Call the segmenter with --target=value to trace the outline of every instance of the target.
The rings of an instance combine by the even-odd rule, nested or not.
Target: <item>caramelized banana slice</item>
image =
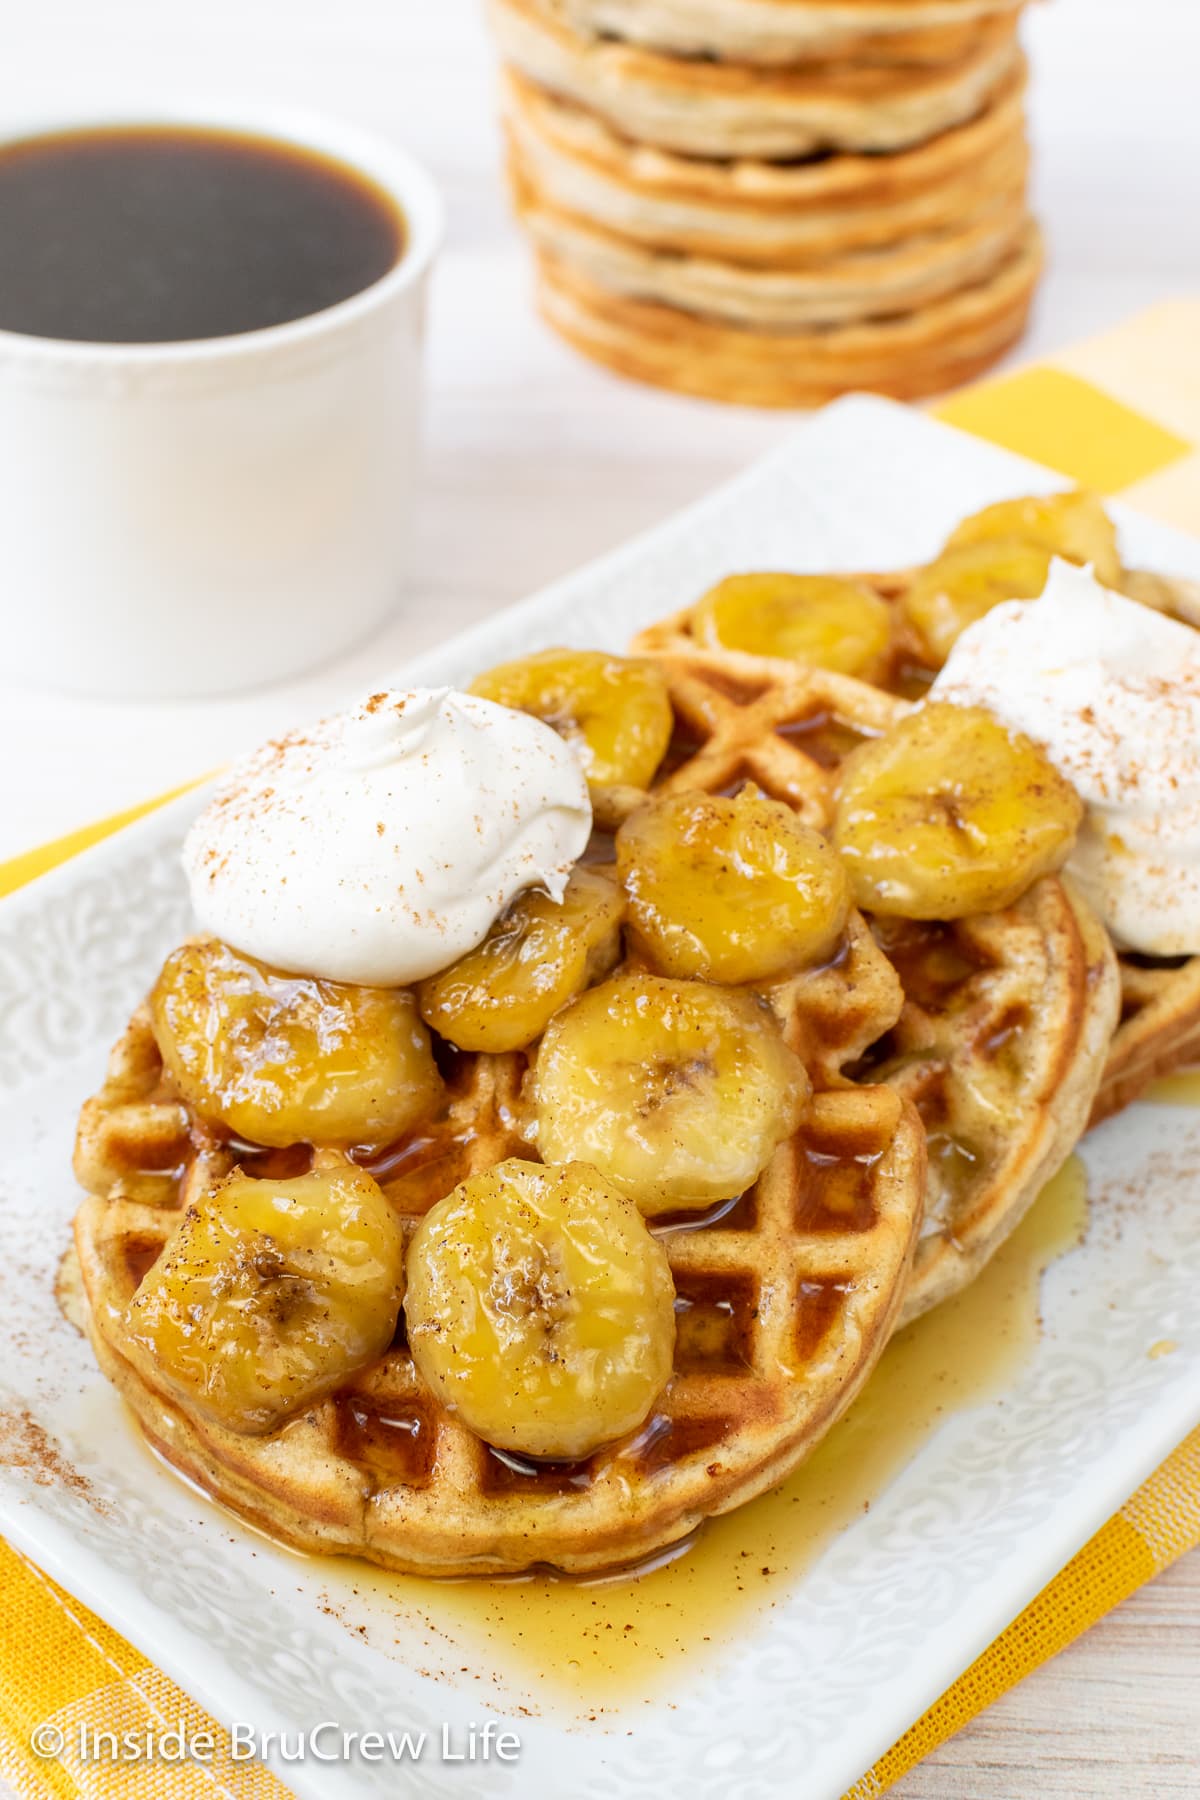
[[[554,1013],[580,990],[609,971],[618,959],[624,899],[616,883],[592,867],[577,867],[570,876],[561,905],[544,893],[528,892],[518,898],[492,928],[484,942],[445,971],[422,982],[417,991],[421,1015],[434,1030],[463,1050],[499,1053],[523,1049],[540,1036]]]
[[[426,1215],[409,1246],[406,1318],[411,1351],[424,1380],[475,1434],[499,1448],[535,1457],[580,1458],[640,1426],[671,1374],[674,1343],[674,1288],[667,1258],[633,1204],[592,1168],[577,1163],[555,1169],[513,1159],[467,1179]]]
[[[753,1184],[779,1144],[797,1128],[811,1089],[801,1061],[784,1042],[772,1013],[754,997],[703,984],[628,973],[584,993],[553,1020],[539,1047],[534,1078],[538,1150],[547,1163],[586,1161],[598,1168],[647,1213],[709,1204],[739,1195]]]
[[[960,634],[995,606],[1008,600],[1038,598],[1045,588],[1052,552],[1020,539],[995,538],[948,548],[931,564],[917,573],[904,597],[903,611],[918,633],[931,663],[938,666],[945,662]]]
[[[842,766],[833,835],[849,870],[857,903],[867,911],[916,919],[945,920],[1002,909],[1017,899],[1037,878],[1061,866],[1071,851],[1083,812],[1081,799],[1030,739],[1007,728],[982,708],[931,703],[908,715],[884,738],[857,748]]]
[[[576,747],[589,782],[596,786],[628,785],[648,788],[667,749],[673,726],[673,716],[665,680],[655,665],[595,651],[552,649],[492,668],[472,683],[472,693],[540,718]]]
[[[1000,539],[1016,539],[1077,564],[1091,564],[1099,582],[1114,587],[1120,578],[1121,566],[1116,530],[1097,497],[1088,491],[1077,490],[1045,496],[1030,497],[993,504],[963,521],[948,539],[946,549]]]
[[[850,904],[850,884],[838,855],[819,833],[800,822],[790,808],[747,786],[733,798],[686,791],[650,801],[623,823],[616,837],[617,858],[637,938],[655,966],[670,975],[730,984],[772,981],[828,958],[844,931]]]
[[[710,589],[694,607],[691,617],[693,635],[706,647],[731,649],[768,657],[795,659],[834,671],[866,677],[878,671],[889,647],[891,617],[888,606],[864,585],[839,577],[765,572],[729,576]]]
[[[126,1327],[158,1378],[165,1377],[185,1400],[226,1428],[248,1434],[268,1433],[294,1412],[319,1400],[385,1351],[394,1335],[403,1289],[403,1235],[379,1187],[365,1172],[348,1169],[320,1170],[287,1181],[259,1180],[235,1173],[188,1208],[158,1262],[147,1274],[126,1311]]]
[[[252,1143],[276,1147],[308,1142],[329,1146],[384,1146],[436,1112],[442,1089],[426,1029],[408,990],[357,987],[276,972],[213,938],[183,945],[168,956],[151,995],[152,1026],[165,1063],[185,1099],[201,1117]]]

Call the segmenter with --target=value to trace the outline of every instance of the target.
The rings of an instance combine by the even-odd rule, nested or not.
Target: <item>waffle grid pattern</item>
[[[781,1150],[755,1188],[717,1222],[668,1221],[663,1234],[681,1302],[676,1373],[656,1415],[634,1439],[577,1465],[533,1465],[491,1451],[440,1408],[420,1382],[402,1339],[346,1390],[267,1439],[242,1438],[184,1415],[123,1333],[121,1314],[170,1235],[177,1210],[233,1165],[232,1153],[179,1126],[180,1107],[165,1094],[144,1014],[116,1047],[112,1084],[91,1102],[82,1129],[76,1169],[92,1195],[80,1210],[77,1235],[98,1354],[155,1441],[177,1463],[248,1515],[297,1544],[361,1552],[397,1568],[499,1572],[545,1561],[564,1568],[602,1567],[643,1554],[777,1479],[842,1409],[868,1371],[895,1314],[920,1210],[922,1143],[916,1119],[887,1087],[845,1087],[818,1095],[802,1132]],[[431,1201],[464,1173],[524,1148],[510,1123],[516,1099],[510,1059],[479,1059],[425,1160],[382,1182],[410,1231]],[[190,1158],[183,1176],[141,1166],[138,1145]],[[475,1125],[466,1148],[461,1126],[468,1111]],[[829,982],[816,978],[816,1009]]]
[[[1200,1057],[1200,957],[1157,959],[1135,956],[1116,950],[1120,985],[1119,1015],[1088,1124],[1094,1126],[1135,1102],[1152,1083]],[[795,664],[728,651],[706,652],[690,634],[690,609],[683,609],[643,631],[634,642],[637,650],[718,682],[730,670],[749,692],[756,681],[784,684],[795,678]],[[899,607],[916,571],[903,570],[855,575],[893,607],[892,649],[882,685],[895,694],[918,691],[933,671],[921,669],[921,650]],[[1200,584],[1170,579],[1149,571],[1129,568],[1122,571],[1122,589],[1141,603],[1168,612],[1200,628]]]
[[[447,1414],[421,1384],[402,1338],[379,1364],[268,1439],[241,1438],[183,1408],[126,1334],[121,1315],[166,1237],[177,1206],[239,1162],[253,1174],[300,1173],[307,1152],[255,1153],[218,1144],[190,1121],[164,1075],[144,1009],[115,1049],[107,1085],[82,1113],[76,1170],[88,1193],[76,1229],[97,1357],[168,1458],[254,1521],[301,1547],[357,1552],[394,1568],[500,1574],[543,1563],[570,1570],[606,1569],[648,1554],[779,1480],[851,1401],[889,1336],[904,1294],[924,1202],[925,1142],[916,1112],[887,1084],[854,1082],[845,1072],[897,1021],[904,997],[894,972],[861,919],[852,915],[844,945],[828,965],[778,983],[765,997],[814,1080],[814,1101],[803,1125],[734,1208],[660,1222],[679,1297],[676,1370],[653,1418],[634,1438],[576,1465],[535,1465],[495,1454]],[[740,708],[705,684],[672,684],[678,732],[659,789],[687,786],[722,792],[749,778],[814,820],[824,815],[828,770],[781,734],[827,702],[815,690]],[[467,1173],[528,1149],[523,1056],[470,1056],[454,1065],[446,1116],[368,1164],[409,1229]],[[646,796],[633,788],[597,796],[597,818],[610,831]],[[879,694],[874,729],[900,704]]]
[[[904,1010],[882,1040],[861,1045],[858,1075],[887,1081],[916,1105],[931,1141],[925,1223],[902,1319],[910,1320],[967,1283],[1065,1159],[1086,1126],[1117,1014],[1117,973],[1106,935],[1061,880],[1047,877],[1005,912],[934,929],[875,927],[904,987]],[[663,785],[725,787],[753,778],[819,828],[829,824],[837,763],[855,743],[886,730],[909,709],[903,698],[851,677],[775,659],[701,647],[691,638],[682,613],[640,634],[633,649],[656,658],[666,675],[676,713],[699,742]],[[890,671],[896,680],[912,659],[913,647],[898,611]],[[893,602],[903,590],[904,576],[873,578],[876,591]]]

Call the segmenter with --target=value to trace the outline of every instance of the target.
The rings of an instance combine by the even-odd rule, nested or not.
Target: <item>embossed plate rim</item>
[[[1048,1339],[1005,1401],[951,1420],[856,1524],[832,1544],[762,1628],[732,1647],[727,1667],[616,1721],[578,1728],[543,1692],[546,1716],[522,1720],[521,1788],[532,1795],[560,1793],[562,1756],[573,1755],[592,1792],[619,1797],[718,1794],[740,1800],[773,1794],[804,1765],[804,1800],[835,1800],[987,1644],[1200,1419],[1200,1328],[1188,1323],[1182,1297],[1200,1273],[1200,1250],[1189,1245],[1153,1316],[1179,1322],[1180,1352],[1162,1362],[1121,1363],[1120,1407],[1086,1406],[1081,1395],[1101,1392],[1118,1343],[1071,1332],[1090,1304],[1071,1285],[1127,1252],[1091,1241],[1047,1279]],[[169,1479],[133,1482],[91,1444],[85,1472],[102,1503],[110,1487],[123,1514],[107,1519],[73,1495],[0,1469],[0,1528],[218,1715],[295,1729],[323,1699],[349,1725],[434,1722],[482,1715],[477,1694],[430,1680],[366,1647],[285,1587],[295,1563],[231,1530],[223,1516]],[[694,574],[751,543],[773,556],[879,567],[933,551],[939,534],[974,504],[1062,479],[897,406],[859,396],[828,409],[729,486],[606,557],[408,666],[406,679],[442,682],[546,637],[619,646],[636,625],[671,609],[690,561]],[[0,1000],[31,1000],[32,970],[73,903],[83,908],[71,948],[89,970],[79,995],[90,1016],[43,1020],[46,1070],[0,1108],[11,1124],[0,1166],[1,1255],[44,1254],[33,1177],[38,1129],[62,1135],[153,955],[181,917],[171,850],[204,791],[175,802],[0,903]],[[1114,1184],[1163,1140],[1200,1144],[1184,1113],[1145,1108],[1103,1129],[1088,1145],[1089,1161]],[[1132,560],[1200,576],[1200,544],[1116,507]],[[377,1769],[304,1764],[279,1770],[302,1796],[385,1791]],[[432,1765],[405,1771],[411,1792],[437,1796],[500,1792],[504,1770]],[[26,1308],[67,1383],[87,1378],[87,1357],[57,1330],[40,1294]],[[15,1349],[4,1380],[40,1391]],[[69,1403],[46,1401],[45,1422],[61,1431]],[[51,1202],[61,1211],[71,1198],[56,1177]],[[240,1578],[214,1598],[213,1573]],[[106,915],[116,954],[96,936]],[[10,1026],[9,1057],[26,1046]],[[1138,1220],[1118,1225],[1140,1245]],[[864,497],[864,470],[881,484]],[[873,1693],[865,1725],[860,1692]]]

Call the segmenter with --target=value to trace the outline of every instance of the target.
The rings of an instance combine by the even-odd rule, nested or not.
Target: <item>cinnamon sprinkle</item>
[[[61,1448],[28,1408],[0,1412],[0,1467],[29,1471],[37,1487],[60,1488],[86,1501],[97,1513],[106,1514],[109,1509],[86,1478],[66,1457]]]

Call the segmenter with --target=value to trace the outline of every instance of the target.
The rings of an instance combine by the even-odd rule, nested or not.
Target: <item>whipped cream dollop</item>
[[[571,868],[584,849],[592,826],[586,778],[574,751],[544,722],[490,701],[443,688],[377,692],[354,709],[273,741],[236,766],[187,836],[183,859],[199,925],[242,952],[286,971],[362,985],[403,986],[444,968],[481,942],[500,913],[521,891],[538,886],[560,900]]]
[[[931,699],[980,705],[1038,743],[1086,803],[1085,819],[1068,867],[1120,946],[1157,956],[1200,953],[1200,632],[1099,585],[1090,572],[1056,560],[1041,598],[1000,604],[962,634],[931,690]]]

